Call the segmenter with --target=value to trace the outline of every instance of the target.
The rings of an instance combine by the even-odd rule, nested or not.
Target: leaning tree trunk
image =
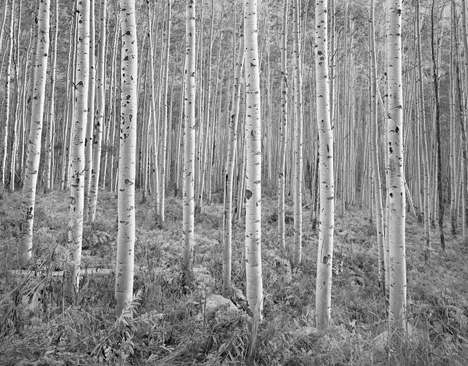
[[[332,275],[334,213],[334,188],[333,165],[333,136],[330,116],[328,63],[327,34],[328,19],[327,14],[327,0],[319,0],[316,4],[316,36],[315,57],[317,98],[317,119],[319,135],[319,163],[320,199],[319,237],[317,263],[316,298],[316,322],[319,329],[327,328],[331,318],[331,297]]]
[[[42,131],[44,110],[47,62],[49,49],[50,9],[50,0],[41,0],[39,4],[38,15],[38,32],[36,52],[34,64],[32,103],[31,110],[31,121],[28,142],[27,158],[24,175],[22,210],[25,216],[22,225],[20,256],[20,265],[25,266],[32,256],[32,245],[34,214],[37,182],[41,150],[41,137]]]
[[[407,288],[406,279],[405,230],[405,200],[403,135],[403,108],[402,75],[401,28],[402,5],[401,0],[388,0],[387,37],[387,84],[388,92],[387,119],[388,159],[387,163],[388,177],[388,213],[389,263],[389,324],[390,334],[394,335],[406,330],[406,292]]]

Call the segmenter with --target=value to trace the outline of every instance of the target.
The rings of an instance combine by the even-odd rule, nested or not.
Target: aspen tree
[[[164,223],[165,219],[165,212],[166,170],[167,144],[169,123],[168,118],[169,111],[168,96],[169,63],[170,59],[171,34],[172,14],[172,9],[171,0],[167,0],[167,21],[165,47],[165,56],[163,74],[163,88],[162,92],[163,100],[163,114],[162,137],[162,144],[160,166],[160,190],[159,207],[158,207],[160,223]]]
[[[93,164],[93,139],[94,131],[95,99],[96,82],[95,53],[95,18],[94,14],[95,4],[95,0],[90,0],[90,12],[89,39],[89,74],[88,99],[87,121],[85,145],[85,161],[84,184],[84,220],[88,222],[89,216],[90,194]]]
[[[94,122],[93,149],[92,153],[93,159],[90,192],[90,202],[89,213],[91,222],[95,222],[96,213],[98,192],[101,163],[102,138],[106,107],[105,103],[106,87],[106,59],[107,31],[107,0],[101,0],[100,11],[100,35],[98,52],[97,71],[97,91],[96,95],[97,99],[97,103],[96,116]]]
[[[38,21],[38,29],[37,42],[34,63],[33,83],[31,113],[31,121],[28,140],[27,151],[27,159],[24,171],[22,210],[24,215],[22,225],[20,255],[20,265],[25,266],[32,256],[33,221],[34,222],[36,190],[40,158],[41,150],[41,138],[43,123],[47,66],[49,48],[50,10],[50,0],[40,0],[37,13]]]
[[[303,160],[303,111],[302,102],[303,98],[302,93],[302,59],[300,25],[300,2],[295,0],[293,9],[294,41],[294,55],[295,59],[294,68],[294,106],[295,110],[294,143],[294,190],[294,236],[293,265],[297,267],[300,265],[302,257],[302,198]]]
[[[46,150],[45,169],[44,173],[45,179],[45,184],[44,191],[47,192],[52,189],[53,181],[52,159],[53,157],[53,146],[55,131],[55,117],[56,113],[55,106],[55,93],[57,61],[57,54],[59,15],[58,0],[55,0],[55,19],[53,41],[53,51],[50,70],[50,90],[49,113],[49,124],[46,137]]]
[[[316,3],[315,16],[316,27],[315,36],[315,53],[317,118],[319,137],[320,212],[319,225],[319,237],[317,263],[316,302],[316,321],[318,329],[323,329],[327,327],[330,321],[331,313],[331,296],[332,274],[333,242],[334,208],[333,150],[333,138],[330,118],[329,91],[327,28],[328,21],[327,10],[327,0],[320,0]]]
[[[247,298],[250,309],[255,317],[261,318],[263,303],[262,265],[261,260],[261,166],[261,113],[260,104],[261,100],[260,81],[260,62],[258,50],[258,25],[257,0],[244,0],[244,30],[245,64],[246,102],[245,131],[246,159],[245,187],[246,209],[245,249],[246,253],[246,278]]]
[[[417,112],[419,116],[418,120],[421,125],[422,152],[423,168],[423,200],[424,206],[423,210],[424,214],[423,221],[424,219],[424,231],[426,251],[426,257],[428,254],[431,246],[430,237],[430,183],[429,158],[426,129],[425,104],[423,74],[423,68],[421,50],[421,45],[420,6],[420,0],[416,0],[416,34],[417,46],[418,76],[417,80],[419,101]]]
[[[440,240],[442,249],[445,250],[445,239],[443,227],[444,208],[444,204],[442,180],[442,163],[440,121],[439,83],[438,68],[437,62],[436,47],[436,41],[434,20],[435,16],[434,12],[435,8],[435,0],[433,0],[431,8],[431,45],[432,67],[432,72],[434,92],[435,106],[434,104],[435,112],[436,142],[437,143],[436,152],[437,189],[438,197],[438,221]]]
[[[281,110],[280,133],[280,164],[278,172],[278,240],[282,249],[286,249],[285,211],[286,171],[286,158],[287,146],[288,124],[288,78],[287,55],[288,14],[289,8],[289,0],[283,0],[282,38],[281,41]]]
[[[388,159],[387,163],[388,177],[388,191],[387,195],[388,207],[389,265],[390,280],[389,285],[389,322],[390,334],[406,330],[406,293],[407,289],[406,280],[405,226],[405,188],[403,164],[404,160],[403,137],[403,105],[402,82],[402,59],[401,40],[402,4],[401,0],[387,0],[388,11],[387,26],[387,83],[388,93],[387,116]]]
[[[89,66],[89,32],[90,10],[90,0],[77,0],[76,9],[78,31],[77,32],[76,68],[74,82],[74,105],[73,116],[71,156],[69,221],[68,228],[68,245],[72,254],[72,259],[67,272],[67,291],[69,296],[78,292],[79,286],[79,273],[81,261],[83,223],[84,197],[85,144],[88,106]]]
[[[375,48],[375,21],[374,0],[371,0],[370,9],[370,13],[371,17],[370,22],[369,36],[370,44],[370,54],[369,52],[371,73],[370,76],[370,92],[371,96],[370,101],[371,148],[372,160],[372,178],[374,183],[373,187],[375,211],[375,219],[377,234],[378,256],[378,269],[380,286],[384,293],[386,293],[386,272],[388,260],[384,246],[383,210],[382,194],[381,189],[381,178],[379,166],[379,153],[377,115],[377,66]]]
[[[183,267],[186,277],[191,273],[193,264],[194,232],[194,209],[195,197],[194,186],[195,160],[195,106],[196,94],[195,43],[196,37],[195,30],[195,0],[186,0],[186,45],[185,76],[186,80],[185,99],[184,157],[183,182],[183,220],[184,250]]]
[[[118,317],[124,308],[131,303],[133,292],[134,262],[135,227],[135,173],[137,118],[138,110],[137,91],[138,69],[137,27],[136,23],[135,0],[120,0],[120,14],[122,39],[121,56],[121,114],[120,133],[118,207],[118,227],[115,295],[117,302],[115,313]]]
[[[233,191],[234,173],[236,161],[237,139],[237,133],[239,116],[241,85],[240,79],[244,61],[244,48],[243,27],[241,25],[239,35],[239,47],[238,56],[235,64],[234,79],[232,90],[232,97],[229,118],[229,128],[230,132],[226,163],[224,203],[224,241],[223,264],[223,292],[224,296],[230,296],[231,286],[232,239],[233,202]]]
[[[463,126],[464,126],[463,141],[464,146],[463,147],[464,152],[463,159],[463,164],[465,172],[463,176],[463,182],[462,186],[463,192],[463,213],[462,215],[464,219],[462,227],[463,231],[463,236],[467,235],[466,234],[466,226],[467,226],[465,214],[466,207],[465,206],[465,200],[467,196],[467,192],[468,186],[466,183],[467,175],[466,163],[468,158],[467,153],[468,148],[467,143],[467,125],[466,125],[468,118],[468,100],[465,92],[464,105],[464,110],[463,117],[464,115]],[[468,87],[468,43],[467,20],[467,15],[466,0],[462,0],[462,27],[463,31],[462,33],[464,60],[464,82],[465,87]]]
[[[16,54],[15,73],[17,94],[12,134],[13,138],[11,151],[10,174],[10,192],[15,191],[15,182],[17,174],[17,162],[18,146],[20,141],[21,135],[18,136],[18,131],[23,116],[21,110],[24,105],[25,98],[23,98],[26,90],[25,85],[20,82],[20,47],[17,46],[20,44],[22,12],[22,8],[23,0],[19,0],[16,33]],[[26,71],[27,67],[25,67]]]
[[[12,82],[13,63],[14,43],[13,31],[14,27],[14,16],[15,0],[11,0],[10,3],[9,45],[8,50],[8,56],[5,86],[5,119],[3,127],[2,156],[0,168],[1,180],[0,193],[0,197],[2,197],[6,182],[5,180],[7,175],[6,166],[8,151],[9,130],[11,121],[10,117],[11,103],[13,91]],[[5,14],[7,10],[7,6],[5,4]]]

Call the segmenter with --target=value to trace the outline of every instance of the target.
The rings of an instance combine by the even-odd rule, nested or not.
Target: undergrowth
[[[194,273],[189,283],[182,278],[181,259],[183,240],[181,230],[182,202],[174,198],[168,198],[166,220],[163,226],[156,225],[154,206],[150,201],[137,205],[137,239],[135,247],[135,298],[119,318],[114,317],[114,274],[87,274],[81,281],[80,295],[72,306],[65,299],[60,273],[69,256],[66,244],[68,207],[65,192],[38,196],[34,233],[34,260],[25,276],[16,275],[9,270],[17,267],[17,255],[21,216],[21,197],[17,193],[5,196],[0,202],[0,365],[242,365],[250,351],[252,321],[245,311],[245,276],[243,250],[244,224],[236,221],[233,226],[233,260],[232,276],[235,289],[232,301],[240,310],[236,312],[205,313],[206,300],[212,294],[220,294],[222,287],[222,206],[218,203],[197,213]],[[407,216],[408,318],[411,336],[396,348],[388,345],[385,338],[386,324],[386,303],[378,284],[375,228],[369,221],[369,212],[351,207],[343,214],[337,214],[335,229],[335,273],[332,298],[332,324],[325,332],[316,331],[314,321],[317,233],[311,231],[306,210],[304,217],[304,258],[301,267],[291,269],[289,254],[278,249],[276,203],[268,197],[263,203],[262,246],[264,293],[264,318],[259,327],[254,361],[256,365],[466,365],[468,360],[468,269],[465,264],[468,253],[468,239],[449,236],[445,253],[438,249],[437,232],[432,233],[433,248],[429,260],[424,258],[423,229],[415,217]],[[96,222],[85,225],[83,237],[83,268],[114,268],[117,227],[116,200],[114,194],[102,192]],[[288,243],[292,244],[292,225],[288,209]]]

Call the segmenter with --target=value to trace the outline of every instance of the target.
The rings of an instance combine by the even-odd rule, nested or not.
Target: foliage
[[[8,272],[15,264],[20,205],[20,194],[7,195],[0,203],[2,270],[0,279],[0,365],[241,365],[248,355],[252,322],[246,312],[243,257],[243,225],[235,222],[233,237],[233,271],[234,295],[232,300],[241,312],[204,313],[203,309],[207,296],[221,292],[222,252],[221,205],[215,205],[200,213],[196,219],[196,247],[193,279],[183,288],[180,258],[183,244],[181,232],[181,202],[177,199],[167,199],[167,220],[162,228],[155,227],[152,202],[137,207],[137,229],[135,286],[138,291],[132,303],[118,319],[114,317],[113,274],[89,274],[82,278],[80,295],[75,304],[68,305],[63,297],[62,278],[54,275],[66,259],[66,193],[56,193],[38,197],[35,243],[36,259],[25,277]],[[413,335],[396,350],[385,342],[386,321],[385,302],[378,285],[375,233],[365,210],[352,207],[338,217],[335,228],[336,243],[332,317],[333,322],[327,331],[319,332],[314,328],[315,269],[318,234],[304,227],[304,263],[292,271],[287,254],[277,249],[275,202],[267,199],[263,206],[263,255],[265,289],[263,322],[259,325],[255,357],[256,365],[444,365],[464,365],[468,359],[468,272],[464,259],[468,252],[464,238],[451,237],[444,254],[435,248],[426,263],[423,253],[422,228],[415,217],[408,215],[407,222],[409,321]],[[114,268],[116,229],[116,207],[114,194],[102,192],[96,224],[85,226],[83,260],[87,267]],[[437,242],[437,233],[433,233],[433,243]]]

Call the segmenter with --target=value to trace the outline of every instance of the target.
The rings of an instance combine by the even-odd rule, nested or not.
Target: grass
[[[135,298],[130,309],[117,319],[113,314],[115,304],[113,275],[83,277],[79,299],[71,306],[64,299],[61,279],[53,276],[51,271],[61,269],[67,260],[66,233],[68,208],[66,192],[38,196],[35,223],[33,270],[42,270],[41,276],[11,276],[7,270],[15,268],[21,215],[21,196],[17,193],[5,196],[0,205],[0,365],[243,365],[249,351],[251,319],[242,311],[236,313],[220,312],[215,315],[204,314],[203,305],[210,294],[221,294],[222,252],[222,207],[218,204],[197,214],[194,277],[188,286],[182,287],[181,258],[183,242],[181,230],[182,204],[179,199],[167,198],[166,224],[161,229],[156,226],[152,202],[136,205],[137,235],[135,258],[138,268],[135,277]],[[328,330],[319,333],[314,326],[315,280],[317,233],[310,231],[308,212],[304,217],[304,258],[302,266],[292,272],[287,254],[280,251],[277,244],[274,199],[265,198],[263,205],[262,244],[264,288],[264,321],[259,325],[255,365],[465,365],[468,361],[468,239],[448,235],[446,252],[439,251],[437,232],[432,232],[433,250],[428,262],[424,260],[423,229],[415,217],[407,216],[408,318],[413,334],[396,349],[387,347],[383,333],[386,329],[385,301],[379,290],[377,278],[377,254],[375,231],[368,219],[369,211],[352,207],[343,215],[337,213],[335,229],[335,254],[342,262],[341,272],[334,278],[332,300],[332,323]],[[85,225],[83,239],[83,267],[114,268],[117,229],[117,206],[114,194],[102,192],[100,197],[96,223]],[[245,275],[243,255],[243,223],[235,223],[233,237],[233,282],[238,292],[245,292]],[[233,299],[240,308],[245,307],[241,296]],[[287,243],[292,244],[291,234]]]

